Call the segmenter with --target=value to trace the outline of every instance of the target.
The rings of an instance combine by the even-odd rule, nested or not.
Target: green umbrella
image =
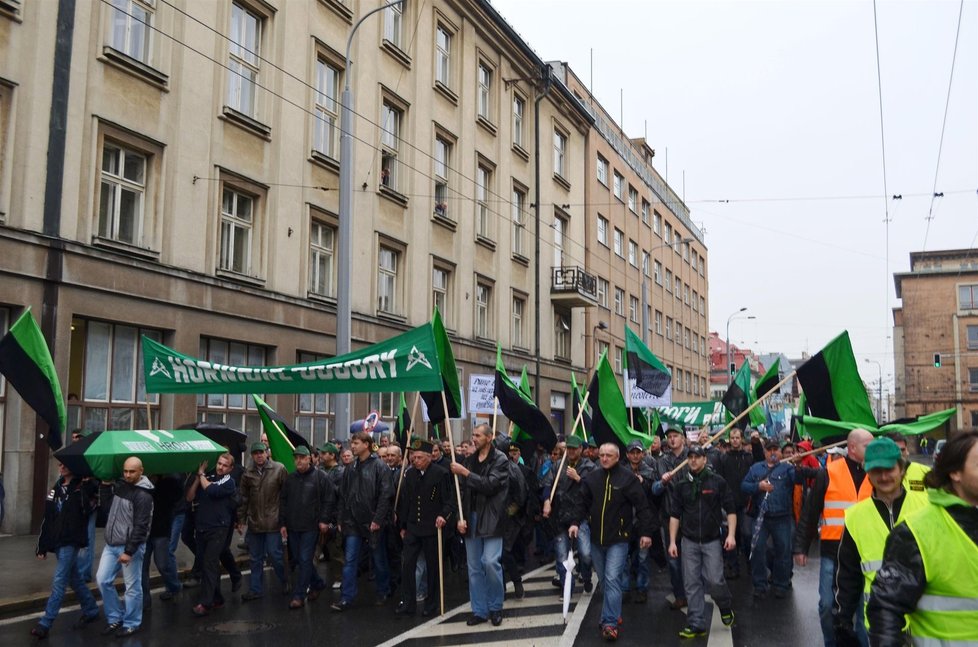
[[[54,457],[75,473],[83,476],[92,475],[102,480],[110,480],[121,476],[123,464],[128,457],[135,456],[142,460],[145,475],[195,471],[204,459],[214,466],[218,456],[226,451],[223,447],[194,430],[176,430],[112,430],[93,434],[55,452]]]

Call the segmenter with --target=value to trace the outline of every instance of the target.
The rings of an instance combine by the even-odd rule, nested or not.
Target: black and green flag
[[[622,393],[613,370],[607,359],[607,355],[603,351],[588,390],[588,403],[592,412],[592,432],[594,440],[599,444],[613,443],[619,446],[623,454],[631,441],[638,439],[647,447],[654,439],[650,435],[631,429],[628,422],[628,413]]]
[[[461,417],[462,405],[462,399],[454,357],[450,341],[443,324],[439,311],[436,306],[431,323],[433,329],[434,341],[442,382],[442,391],[435,391],[421,392],[421,397],[426,406],[428,418],[433,424],[442,423],[446,418],[456,419]],[[448,409],[446,413],[442,402],[442,392],[443,390]]]
[[[535,444],[541,444],[549,451],[557,444],[557,438],[549,419],[537,406],[533,401],[531,397],[514,384],[507,374],[502,361],[500,348],[497,344],[497,362],[495,375],[494,396],[498,399],[500,409],[506,417],[521,429],[519,438],[514,428],[513,441],[518,442],[528,440]]]
[[[25,402],[46,422],[49,428],[47,439],[49,445],[54,451],[62,446],[67,423],[66,407],[51,353],[40,329],[28,308],[10,328],[0,341],[0,371]]]
[[[257,394],[251,394],[255,403],[265,432],[268,439],[268,444],[273,460],[283,464],[290,473],[296,471],[293,452],[296,447],[303,446],[312,449],[308,441],[300,434],[280,415],[273,409]]]
[[[848,333],[844,331],[814,356],[797,369],[797,376],[804,392],[808,410],[814,418],[854,423],[868,429],[875,429],[877,424],[862,380],[859,374]]]
[[[776,386],[780,380],[780,358],[776,358],[773,364],[767,370],[754,386],[752,390],[752,402],[762,398]]]
[[[625,333],[625,346],[627,366],[626,377],[630,380],[634,380],[635,387],[653,396],[662,397],[671,384],[671,375],[666,367],[645,345],[639,337],[626,326]]]
[[[407,449],[412,426],[411,418],[406,404],[404,392],[400,393],[400,401],[397,416],[394,423],[393,434],[395,441],[403,450]]]
[[[731,383],[721,401],[733,418],[739,416],[750,404],[749,398],[751,383],[751,373],[748,361],[746,357],[741,367],[735,374]]]

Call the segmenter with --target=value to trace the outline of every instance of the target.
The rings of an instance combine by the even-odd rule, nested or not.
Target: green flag
[[[301,364],[272,367],[241,367],[225,365],[185,356],[144,336],[142,340],[145,382],[147,393],[341,393],[392,391],[421,391],[441,388],[442,372],[433,324],[428,323],[387,340],[345,355]],[[453,380],[457,392],[458,382],[452,359],[452,371],[444,378]]]
[[[741,367],[735,374],[731,383],[721,401],[732,417],[736,418],[739,415],[749,406],[749,397],[751,382],[751,375],[749,363],[746,358]]]
[[[856,364],[848,333],[844,331],[818,353],[798,368],[797,376],[804,392],[808,408],[813,417],[838,421],[851,422],[869,429],[875,428],[877,423]]]
[[[288,472],[294,472],[296,468],[293,455],[294,449],[299,446],[305,446],[309,449],[309,442],[288,424],[286,420],[273,409],[258,395],[252,394],[266,435],[273,460],[283,464]]]
[[[831,420],[805,415],[800,416],[801,429],[815,442],[824,443],[843,438],[852,430],[858,428],[865,429],[876,435],[880,435],[891,432],[896,432],[906,435],[918,435],[928,433],[945,424],[956,412],[955,408],[945,410],[920,416],[914,420],[907,422],[892,423],[878,427],[870,425]]]
[[[428,419],[435,424],[443,422],[446,418],[453,419],[461,418],[462,400],[457,371],[450,341],[445,329],[437,306],[434,311],[431,326],[433,333],[439,372],[441,376],[441,382],[435,390],[427,389],[420,389],[421,397],[424,401],[427,409]],[[448,409],[445,413],[442,402],[441,391],[444,391]]]
[[[752,402],[761,398],[773,389],[777,385],[780,380],[780,358],[776,358],[774,362],[757,382],[752,389]]]
[[[393,434],[395,441],[403,450],[407,450],[412,424],[411,418],[408,410],[403,391],[400,395],[400,401],[397,416],[394,423]]]
[[[67,414],[60,384],[51,354],[40,328],[27,308],[0,341],[0,371],[25,402],[46,422],[49,428],[46,442],[55,451],[63,445],[62,438],[67,426]]]
[[[613,369],[608,362],[606,353],[602,352],[588,390],[588,403],[592,412],[592,435],[598,444],[611,443],[617,444],[623,453],[630,442],[637,439],[642,441],[646,448],[653,440],[650,435],[631,429],[628,423],[628,412]]]
[[[663,396],[671,384],[671,375],[666,367],[645,345],[639,337],[626,326],[625,333],[625,356],[627,368],[624,372],[627,378],[634,381],[637,388],[652,396],[659,397]],[[632,393],[630,398],[632,406],[644,406],[635,402],[636,394]]]
[[[497,344],[497,360],[495,376],[494,396],[498,398],[500,410],[515,425],[512,441],[517,442],[532,442],[532,450],[536,450],[536,444],[541,444],[549,451],[557,444],[557,438],[549,419],[536,405],[532,398],[513,383],[507,374],[502,361],[500,348]],[[517,435],[517,426],[521,432]]]

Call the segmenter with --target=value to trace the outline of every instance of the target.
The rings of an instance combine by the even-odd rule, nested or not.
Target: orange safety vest
[[[822,515],[824,524],[821,530],[821,540],[841,541],[845,522],[845,511],[858,502],[870,497],[872,493],[872,486],[866,476],[857,494],[854,483],[849,471],[847,460],[837,460],[827,465],[826,469],[828,473],[828,486],[825,494],[823,511]]]

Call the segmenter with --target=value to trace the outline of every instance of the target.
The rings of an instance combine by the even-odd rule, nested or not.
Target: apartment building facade
[[[948,432],[978,429],[978,249],[956,249],[910,253],[910,271],[894,274],[896,295],[903,303],[893,309],[894,325],[894,359],[895,379],[894,414],[895,418],[912,417],[950,408],[957,408],[957,413],[949,422]]]
[[[357,349],[426,322],[437,305],[453,340],[463,390],[472,374],[492,373],[498,341],[511,369],[528,364],[540,404],[562,426],[571,370],[584,371],[587,353],[575,339],[586,327],[584,307],[595,301],[594,285],[585,272],[553,270],[587,266],[584,250],[569,243],[587,238],[585,219],[568,217],[563,206],[586,203],[585,155],[593,116],[486,1],[407,1],[366,20],[352,39],[351,68],[345,66],[346,39],[358,18],[381,4],[364,0],[128,0],[117,2],[0,0],[0,330],[29,305],[49,340],[69,407],[70,426],[96,429],[170,427],[193,421],[224,422],[258,436],[260,423],[248,397],[235,395],[177,396],[144,393],[139,338],[144,334],[186,354],[235,365],[292,364],[335,354],[340,92],[348,80],[354,95],[352,342]],[[46,430],[8,385],[0,381],[0,465],[8,498],[2,532],[28,532],[54,472],[43,434]],[[315,443],[348,434],[332,427],[334,402],[325,394],[267,397],[269,403]],[[354,396],[350,410],[354,420],[375,409],[389,419],[397,399],[390,393]]]

